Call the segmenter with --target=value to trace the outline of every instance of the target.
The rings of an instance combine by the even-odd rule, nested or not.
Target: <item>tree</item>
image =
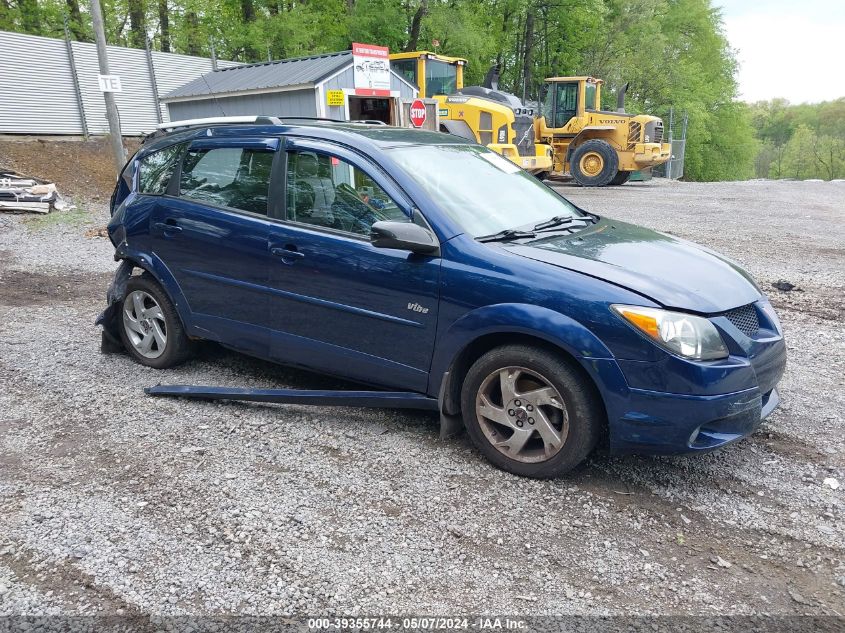
[[[423,19],[428,12],[428,0],[420,0],[420,3],[413,15],[409,29],[409,36],[407,45],[405,47],[405,51],[410,51],[417,50]]]
[[[130,27],[129,34],[129,45],[135,48],[145,48],[147,36],[146,31],[146,9],[144,0],[127,0]]]
[[[20,21],[23,32],[34,34],[42,34],[41,21],[41,12],[37,0],[18,0],[18,5],[20,13]]]
[[[820,178],[831,179],[845,177],[845,97],[833,101],[816,104],[791,105],[781,98],[751,105],[753,126],[761,145],[756,160],[758,176],[776,178]]]
[[[815,135],[812,129],[805,124],[800,124],[785,147],[784,164],[784,172],[785,176],[798,179],[818,178],[814,154]]]
[[[159,21],[160,49],[163,52],[170,52],[171,50],[169,6],[168,5],[167,0],[158,0],[157,6],[158,8]]]
[[[89,32],[87,24],[87,20],[83,20],[78,0],[66,0],[67,12],[67,23],[69,31],[77,41],[87,42],[94,40]]]

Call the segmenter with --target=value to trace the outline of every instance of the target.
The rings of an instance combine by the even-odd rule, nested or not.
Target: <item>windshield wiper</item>
[[[480,242],[508,241],[510,240],[536,237],[536,234],[532,231],[527,231],[515,229],[506,229],[493,234],[477,237],[476,240]]]
[[[537,231],[549,228],[568,225],[576,221],[583,221],[593,223],[598,221],[597,216],[588,215],[583,216],[556,216],[546,221],[539,223],[532,230]]]

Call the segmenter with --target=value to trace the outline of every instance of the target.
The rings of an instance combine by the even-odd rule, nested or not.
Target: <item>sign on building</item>
[[[421,128],[425,123],[427,117],[426,106],[422,100],[416,99],[411,103],[409,113],[410,122],[414,127]]]
[[[345,96],[343,90],[326,90],[326,101],[328,106],[344,106],[345,102]]]
[[[98,79],[99,87],[101,92],[122,92],[121,78],[117,75],[105,75],[99,74]]]
[[[389,49],[385,47],[367,44],[352,43],[354,72],[354,86],[359,95],[361,90],[371,96],[389,96],[390,86],[390,72]]]

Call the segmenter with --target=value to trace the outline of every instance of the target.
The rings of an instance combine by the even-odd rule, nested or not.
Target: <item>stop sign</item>
[[[413,126],[418,128],[422,127],[426,120],[426,107],[422,100],[416,99],[411,103],[410,110],[410,120]]]

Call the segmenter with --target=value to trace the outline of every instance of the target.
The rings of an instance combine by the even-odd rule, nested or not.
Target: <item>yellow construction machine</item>
[[[616,111],[601,111],[601,80],[590,77],[554,77],[545,80],[542,103],[539,109],[523,103],[515,95],[498,90],[498,68],[491,68],[482,86],[465,87],[462,80],[466,59],[443,56],[426,50],[391,54],[391,67],[419,88],[421,98],[437,98],[440,129],[485,144],[542,179],[552,173],[569,174],[582,186],[618,185],[628,181],[632,172],[662,164],[670,158],[670,143],[663,143],[663,122],[656,116],[628,114],[624,110],[624,97],[627,86],[619,91]]]
[[[554,172],[569,172],[577,183],[583,186],[619,185],[627,182],[632,172],[662,164],[670,158],[671,145],[663,142],[663,123],[660,118],[648,115],[635,115],[624,112],[624,99],[627,85],[618,92],[616,112],[600,110],[602,80],[589,77],[556,77],[546,79],[541,116],[536,125],[538,138],[554,148]]]
[[[483,86],[463,86],[463,73],[466,59],[449,57],[426,51],[390,54],[391,68],[419,88],[421,98],[437,99],[440,130],[454,134],[488,146],[528,171],[542,178],[551,173],[553,162],[552,148],[548,145],[538,142],[535,128],[536,108],[524,106],[517,96],[498,90],[498,74],[491,69]]]

